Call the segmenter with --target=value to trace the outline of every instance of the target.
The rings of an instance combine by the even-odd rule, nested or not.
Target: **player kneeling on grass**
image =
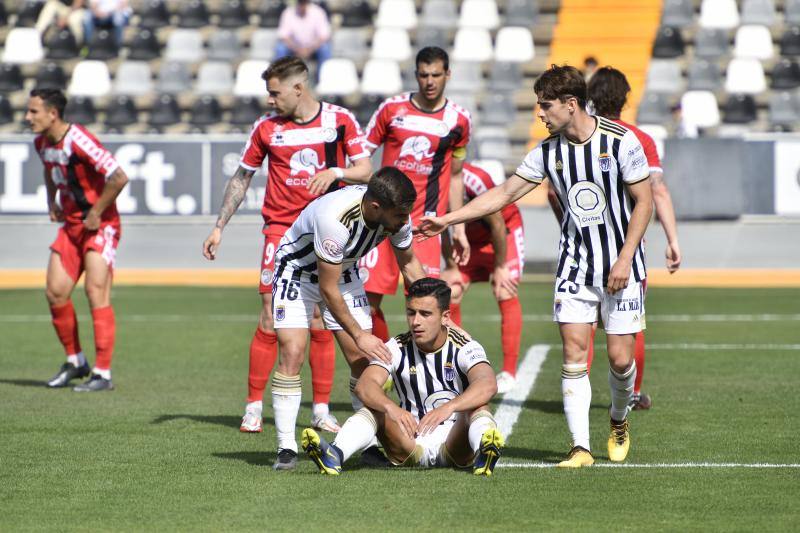
[[[303,430],[302,447],[316,463],[323,474],[338,475],[342,465],[351,455],[367,446],[376,434],[392,463],[401,466],[451,466],[463,468],[472,465],[474,474],[490,476],[499,458],[504,441],[487,406],[497,391],[496,379],[482,346],[461,330],[448,327],[451,290],[443,280],[423,277],[409,286],[406,307],[406,315],[410,331],[389,340],[386,345],[392,355],[391,365],[379,360],[373,360],[360,377],[355,392],[365,406],[345,422],[333,443],[329,444],[312,429]],[[400,398],[399,406],[385,394],[383,386],[391,375]]]

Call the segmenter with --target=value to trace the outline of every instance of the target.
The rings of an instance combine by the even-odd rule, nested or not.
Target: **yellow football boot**
[[[594,459],[590,451],[580,446],[574,446],[570,451],[567,458],[556,465],[559,468],[578,468],[594,465]]]
[[[504,445],[504,438],[496,428],[492,428],[485,431],[482,436],[479,450],[474,462],[473,471],[473,475],[491,476],[496,464],[500,457],[502,449]]]
[[[609,460],[613,462],[620,462],[625,460],[629,450],[631,441],[629,431],[629,427],[627,419],[621,422],[616,422],[612,419],[610,424],[611,430],[608,442],[608,452]]]

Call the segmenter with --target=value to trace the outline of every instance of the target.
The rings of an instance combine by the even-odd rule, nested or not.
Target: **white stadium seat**
[[[679,62],[675,60],[664,59],[660,60],[655,59],[650,62],[646,80],[646,88],[648,92],[672,94],[682,91],[684,82]]]
[[[458,20],[458,16],[456,6],[454,0],[425,0],[422,9],[422,13],[420,18],[424,26],[449,29],[456,27]]]
[[[118,67],[114,81],[114,94],[118,95],[135,96],[144,96],[153,91],[152,73],[149,62],[143,61],[125,61]]]
[[[720,122],[720,116],[718,104],[714,94],[708,91],[688,91],[681,97],[681,107],[683,119],[686,122],[700,128],[708,128],[717,126]]]
[[[164,59],[168,61],[174,61],[192,63],[200,61],[204,58],[205,53],[203,49],[203,43],[201,34],[198,30],[190,29],[177,29],[172,31],[167,40],[166,49],[164,55]]]
[[[774,55],[772,36],[770,31],[766,26],[756,25],[745,25],[738,28],[735,38],[734,57],[741,58],[751,58],[761,60],[766,60],[771,59]]]
[[[405,61],[411,58],[412,50],[409,36],[407,31],[401,28],[380,28],[375,31],[372,44],[371,58],[376,59],[385,59],[397,61]]]
[[[415,4],[413,0],[381,0],[375,22],[376,28],[401,28],[407,30],[417,27],[417,17]]]
[[[737,5],[735,0],[703,0],[701,6],[699,25],[705,28],[732,29],[738,26],[740,21]]]
[[[483,159],[472,161],[472,164],[484,170],[491,176],[492,180],[496,186],[500,185],[506,181],[505,169],[502,161],[495,159]]]
[[[278,37],[277,30],[271,29],[265,29],[261,28],[252,33],[250,43],[250,58],[269,61],[273,59]]]
[[[487,61],[493,58],[493,48],[490,34],[487,29],[477,28],[462,28],[457,31],[455,37],[452,58],[458,61]]]
[[[195,90],[196,94],[205,95],[225,95],[231,93],[234,85],[232,66],[227,62],[213,61],[209,61],[202,64],[199,68],[197,82],[195,86]]]
[[[757,94],[765,91],[767,88],[766,80],[763,67],[759,61],[755,59],[732,59],[728,65],[725,84],[725,90],[729,93]]]
[[[495,60],[499,61],[525,63],[533,59],[535,54],[534,42],[530,29],[523,27],[506,26],[499,30],[496,37],[495,50]]]
[[[320,69],[319,81],[316,87],[316,92],[321,95],[335,96],[352,94],[359,90],[359,80],[355,64],[352,60],[344,58],[332,58],[323,63]]]
[[[388,96],[402,91],[402,78],[399,64],[395,61],[380,59],[369,59],[365,65],[363,72],[361,84],[361,92],[365,94],[384,95]]]
[[[111,80],[108,68],[105,62],[94,60],[83,60],[76,64],[73,70],[71,80],[67,91],[70,96],[99,97],[108,95],[111,91]]]
[[[2,63],[23,64],[28,64],[40,62],[44,59],[44,51],[41,42],[41,37],[38,31],[34,28],[13,28],[6,37],[2,58]]]
[[[233,90],[234,96],[246,96],[261,97],[266,95],[266,83],[261,77],[262,73],[268,68],[270,62],[252,59],[243,61],[237,68],[235,84]]]
[[[461,10],[459,20],[459,27],[465,28],[469,27],[474,28],[494,29],[498,27],[500,22],[497,4],[492,0],[464,0],[461,6]]]

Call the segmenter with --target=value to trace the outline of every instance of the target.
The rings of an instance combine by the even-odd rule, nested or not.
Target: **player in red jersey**
[[[303,209],[315,198],[342,183],[365,183],[369,179],[371,167],[362,132],[354,116],[344,108],[315,100],[309,86],[308,68],[301,59],[286,56],[274,62],[262,75],[267,85],[269,107],[275,111],[261,117],[255,124],[242,153],[239,167],[228,183],[216,225],[203,245],[203,253],[208,260],[215,259],[225,226],[242,201],[254,173],[268,160],[268,178],[262,213],[264,220],[264,240],[259,291],[262,297],[262,307],[257,328],[251,343],[247,403],[240,430],[244,432],[260,432],[262,428],[262,402],[267,380],[276,362],[278,348],[272,313],[272,287],[275,251],[281,238]],[[335,348],[333,336],[324,326],[317,312],[311,329],[310,362],[314,395],[312,426],[331,431],[338,431],[338,422],[329,412],[328,404],[335,366]],[[345,168],[348,157],[353,166]]]
[[[621,113],[625,105],[631,88],[624,74],[619,70],[606,66],[595,71],[588,85],[588,98],[592,104],[595,114],[612,120],[633,131],[641,144],[650,170],[650,181],[655,211],[667,239],[667,247],[665,253],[667,270],[672,274],[680,268],[681,258],[676,221],[671,196],[663,177],[663,169],[653,138],[635,126],[620,120]],[[637,374],[634,386],[633,409],[649,409],[653,403],[650,395],[641,392],[641,387],[645,364],[645,341],[644,330],[636,335],[635,350],[634,354],[636,363]],[[561,209],[551,189],[549,193],[550,205],[561,220]],[[588,365],[590,369],[594,353],[593,338],[589,346]],[[646,279],[643,285],[646,291]]]
[[[129,180],[111,153],[83,126],[64,122],[63,115],[67,101],[62,92],[54,89],[34,89],[30,94],[26,118],[36,136],[35,148],[43,163],[50,221],[63,223],[52,245],[46,280],[46,294],[50,307],[54,327],[68,359],[46,385],[52,388],[66,387],[73,378],[89,378],[72,389],[79,392],[112,390],[111,367],[115,335],[115,318],[110,299],[116,250],[120,236],[120,218],[114,201]],[[91,369],[81,349],[76,316],[71,299],[73,289],[84,271],[86,292],[92,313],[96,352],[95,367]]]
[[[412,212],[412,223],[416,226],[423,215],[441,216],[449,209],[457,209],[463,205],[463,185],[461,173],[471,130],[471,117],[468,111],[444,97],[444,93],[449,74],[449,56],[439,47],[424,47],[416,55],[416,74],[419,90],[415,93],[406,93],[386,99],[374,114],[367,128],[367,146],[372,151],[383,145],[382,166],[393,166],[404,172],[414,183],[418,196]],[[359,261],[360,269],[371,307],[374,334],[385,341],[390,337],[380,305],[384,295],[395,294],[399,279],[399,271],[391,247],[383,243]],[[441,241],[437,238],[420,242],[414,241],[414,253],[422,264],[427,276],[439,277],[441,265]],[[462,263],[468,259],[469,247],[463,225],[454,226],[454,238]]]
[[[460,326],[460,301],[473,282],[491,281],[494,294],[501,312],[501,331],[503,354],[503,369],[497,376],[498,393],[504,394],[514,387],[522,324],[522,314],[517,289],[524,265],[524,234],[522,217],[516,205],[511,203],[500,211],[466,224],[466,234],[470,248],[469,261],[464,265],[458,266],[449,254],[445,254],[447,268],[442,276],[451,286],[451,320]],[[480,167],[469,163],[463,163],[464,200],[469,201],[496,186],[490,174]]]

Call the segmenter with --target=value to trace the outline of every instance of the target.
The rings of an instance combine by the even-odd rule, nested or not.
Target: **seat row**
[[[653,60],[650,64],[646,81],[646,90],[652,92],[674,94],[686,88],[715,91],[723,88],[730,93],[760,94],[768,89],[767,77],[763,65],[757,59],[732,59],[726,66],[724,80],[718,63],[700,58],[690,63],[685,77],[680,63],[673,60]],[[800,66],[794,59],[780,58],[771,71],[771,89],[785,89],[800,87]]]
[[[740,13],[736,0],[702,0],[699,16],[695,15],[694,0],[664,0],[662,11],[662,23],[666,25],[684,28],[698,23],[701,28],[733,29],[741,24],[757,24],[771,26],[777,23],[779,19],[774,0],[745,0],[741,2],[742,8]],[[800,0],[783,0],[784,20],[790,24],[800,24]]]
[[[775,55],[775,47],[770,29],[761,25],[746,25],[738,28],[735,35],[732,56],[739,58],[753,58],[765,61],[772,59]],[[729,39],[727,30],[712,29],[703,29],[696,34],[694,44],[694,55],[701,57],[721,57],[731,53]],[[682,56],[686,53],[686,46],[680,30],[674,27],[662,26],[657,33],[653,48],[653,57],[660,58],[676,58]],[[778,40],[781,55],[800,55],[800,26],[795,25],[786,29]]]

